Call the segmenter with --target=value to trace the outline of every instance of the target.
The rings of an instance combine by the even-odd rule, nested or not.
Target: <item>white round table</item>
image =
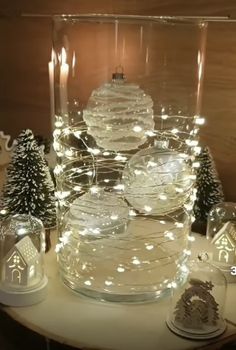
[[[235,306],[236,284],[231,284],[228,286],[225,317],[227,324],[227,330],[223,335],[210,341],[193,341],[182,338],[175,335],[167,328],[165,321],[167,313],[169,301],[168,297],[152,303],[142,304],[123,304],[103,303],[87,298],[75,293],[63,285],[59,278],[57,268],[56,255],[52,247],[50,252],[46,254],[45,262],[46,264],[46,271],[49,281],[47,298],[39,304],[28,307],[3,307],[4,310],[14,319],[28,328],[38,333],[47,338],[82,349],[117,350],[173,350],[206,349],[219,349],[221,345],[230,340],[236,340],[236,310]],[[205,238],[195,234],[196,240],[193,244],[193,251],[204,251]]]

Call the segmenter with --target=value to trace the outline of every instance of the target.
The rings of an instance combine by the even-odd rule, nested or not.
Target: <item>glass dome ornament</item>
[[[96,141],[98,146],[108,150],[118,151],[122,151],[134,149],[146,142],[146,132],[150,132],[154,129],[153,112],[153,102],[150,96],[146,95],[144,91],[136,84],[127,83],[121,66],[121,72],[118,71],[112,75],[112,83],[106,83],[97,89],[93,91],[90,97],[86,108],[83,113],[83,118],[88,127],[88,133],[93,136]]]
[[[212,239],[227,222],[231,222],[235,224],[236,226],[236,203],[230,202],[223,202],[213,206],[209,213],[208,217],[207,226],[207,237],[208,239]]]
[[[208,258],[207,254],[205,253],[199,256],[197,260],[190,260],[185,267],[185,283],[178,288],[174,288],[175,284],[173,283],[171,304],[167,320],[167,324],[170,330],[179,335],[191,339],[209,339],[218,336],[224,332],[226,328],[226,324],[224,318],[223,318],[226,294],[226,280],[223,274],[219,269],[207,262]]]
[[[98,299],[120,302],[134,302],[147,301],[164,296],[188,255],[188,235],[190,231],[194,176],[192,169],[198,143],[197,134],[201,120],[200,113],[207,25],[204,21],[165,17],[99,15],[63,16],[54,16],[53,51],[54,77],[55,114],[54,119],[54,147],[57,154],[55,173],[57,184],[59,238],[57,248],[60,277],[64,283],[75,291]],[[180,284],[182,276],[180,272],[178,279]]]
[[[130,159],[126,164],[123,172],[122,179],[124,186],[125,199],[139,212],[159,215],[163,215],[172,211],[183,205],[189,196],[190,196],[195,177],[193,173],[192,168],[186,161],[185,155],[173,150],[159,148],[154,146],[137,152]]]
[[[213,206],[208,216],[207,227],[207,238],[209,241],[209,255],[215,265],[219,267],[224,274],[228,282],[236,282],[236,203],[228,202],[223,202]]]
[[[31,215],[21,214],[16,214],[3,220],[0,227],[0,262],[1,268],[0,291],[0,302],[7,305],[16,306],[25,306],[34,304],[40,302],[46,297],[47,285],[48,280],[44,273],[44,267],[45,237],[44,228],[42,222]]]

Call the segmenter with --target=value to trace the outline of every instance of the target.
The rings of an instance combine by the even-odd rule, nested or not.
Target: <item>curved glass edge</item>
[[[178,25],[194,25],[198,26],[203,27],[207,26],[208,18],[201,17],[175,16],[151,16],[133,15],[111,14],[95,14],[62,14],[58,15],[58,14],[52,16],[53,20],[57,22],[62,21],[88,21],[107,22],[107,23],[116,21],[129,22],[141,22],[146,23],[144,22],[150,23],[150,22],[167,24]]]

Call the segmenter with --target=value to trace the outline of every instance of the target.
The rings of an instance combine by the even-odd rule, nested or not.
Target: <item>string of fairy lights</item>
[[[70,197],[75,198],[89,191],[93,195],[97,195],[101,190],[101,183],[97,182],[97,173],[107,160],[114,163],[106,165],[112,172],[119,165],[119,174],[121,174],[126,164],[131,157],[129,153],[109,151],[99,147],[92,147],[83,140],[84,126],[79,130],[77,123],[76,128],[70,127],[61,128],[62,123],[59,121],[54,132],[54,147],[58,156],[63,161],[56,166],[54,172],[61,186],[59,186],[56,195],[62,208],[66,208],[62,214],[61,219],[62,223],[65,213],[70,210],[72,203]],[[79,238],[73,227],[61,233],[56,249],[60,266],[67,266],[71,273],[70,277],[78,275],[78,261],[81,261],[81,236],[86,239],[86,235],[81,228]],[[199,166],[199,162],[194,161],[194,158],[201,150],[196,139],[200,125],[204,124],[204,118],[200,117],[194,117],[195,128],[188,133],[190,137],[184,140],[186,147],[183,152],[177,153],[185,162],[190,161],[193,172],[187,176],[193,183],[196,178],[194,172]],[[119,196],[124,197],[125,187],[123,183],[111,181],[110,177],[105,177],[102,182],[102,188],[111,191]],[[143,266],[150,271],[146,266],[159,262],[163,263],[162,258],[158,257],[153,260],[143,259],[134,254],[130,259],[131,269]],[[167,242],[174,241],[174,236],[171,230],[160,231],[160,234],[167,240],[157,244],[144,241],[146,251],[151,251],[159,248]],[[61,141],[65,135],[69,136],[72,134],[83,142],[84,148],[83,152],[75,147],[69,147]],[[183,205],[183,209],[190,215],[190,222],[194,221],[192,214],[192,209],[196,194],[196,190],[192,188],[191,193]],[[150,206],[144,206],[144,213],[140,214],[136,209],[131,206],[128,212],[129,221],[137,218],[148,216],[151,210]],[[74,181],[68,181],[69,177],[65,169],[69,169],[72,179],[75,178],[74,174],[81,176],[85,175],[91,179],[86,187],[83,182]],[[148,138],[156,139],[161,136],[162,139],[166,139],[167,132],[148,130],[145,133]],[[124,273],[130,270],[129,264],[116,263],[116,273]],[[84,285],[88,287],[94,284],[94,275],[87,278],[83,278]],[[173,137],[178,140],[179,129],[173,128],[170,132]],[[158,196],[158,200],[165,202],[169,198],[161,192]],[[68,244],[73,253],[74,264],[71,262],[71,258],[68,260]],[[181,263],[176,265],[183,274],[187,268],[185,264]],[[83,164],[84,159],[89,159],[89,166],[86,167],[86,161],[82,168],[77,166],[80,159]],[[110,287],[115,283],[104,279],[104,289]],[[96,227],[92,230],[95,240],[99,235],[99,231]],[[83,272],[87,271],[88,262],[84,261],[81,268]],[[171,282],[166,278],[167,287],[175,287],[176,282]],[[182,251],[186,257],[190,256],[191,250],[186,248]],[[183,222],[175,220],[176,227],[183,228]],[[182,193],[185,191],[176,185],[175,189],[177,193]],[[172,258],[170,252],[166,262],[167,266]],[[187,239],[191,243],[195,240],[190,234]],[[92,248],[93,260],[97,248]],[[152,234],[158,236],[157,228]],[[135,129],[138,133],[140,128],[136,125]],[[163,120],[167,120],[167,116],[163,114]],[[114,250],[115,242],[112,241],[111,243]],[[165,220],[160,220],[161,224],[165,224]],[[88,250],[86,252],[87,260],[89,257]],[[167,214],[171,219],[171,213]],[[92,273],[91,265],[89,271]],[[147,265],[143,262],[150,262]],[[112,185],[108,187],[110,181]],[[176,258],[176,253],[172,256]],[[120,242],[123,240],[119,237]],[[147,238],[151,235],[147,234]],[[112,221],[112,214],[110,218]],[[71,257],[71,251],[69,255]]]

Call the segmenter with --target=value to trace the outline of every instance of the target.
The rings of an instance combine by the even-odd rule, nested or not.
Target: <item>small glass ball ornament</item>
[[[221,270],[225,275],[228,282],[236,282],[236,203],[228,202],[224,202],[218,204],[214,206],[209,213],[208,217],[207,226],[207,237],[210,243],[210,256],[212,260]]]
[[[47,283],[48,281],[44,273],[44,267],[43,267],[45,247],[45,237],[43,224],[40,220],[30,215],[22,214],[16,214],[3,220],[0,227],[0,264],[1,268],[0,283],[0,302],[7,305],[16,306],[25,306],[34,304],[43,300],[46,296]]]
[[[100,238],[119,233],[122,233],[126,230],[129,218],[129,208],[125,201],[124,201],[115,194],[107,192],[100,188],[96,187],[92,187],[90,191],[86,193],[74,200],[69,210],[67,220],[67,226],[78,232],[81,236],[89,236],[94,238],[98,237]]]
[[[105,84],[93,91],[90,97],[86,108],[83,113],[83,118],[88,127],[88,133],[93,136],[96,141],[97,145],[105,149],[115,151],[123,151],[135,149],[146,142],[146,132],[154,129],[153,112],[153,102],[150,96],[145,93],[138,85],[125,82],[125,77],[123,73],[115,72],[113,76],[112,82]]]
[[[141,213],[146,213],[158,215],[163,215],[175,210],[182,205],[190,195],[193,184],[193,176],[191,167],[185,160],[182,154],[172,150],[164,149],[154,146],[136,153],[127,163],[124,169],[122,179],[125,189],[124,191],[126,200],[137,210]]]
[[[226,324],[223,317],[226,295],[226,289],[227,283],[223,274],[219,269],[207,262],[208,258],[206,253],[199,256],[198,260],[190,260],[185,267],[186,278],[184,284],[178,288],[174,288],[175,284],[173,282],[171,304],[167,320],[167,327],[177,335],[191,339],[209,339],[221,335],[226,329]]]

